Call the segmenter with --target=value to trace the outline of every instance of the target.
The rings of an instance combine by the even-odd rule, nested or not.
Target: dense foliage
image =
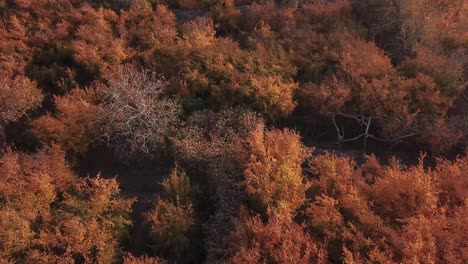
[[[0,0],[0,263],[428,263],[468,263],[468,95],[468,2],[464,0],[221,0]],[[387,156],[389,148],[397,149]]]

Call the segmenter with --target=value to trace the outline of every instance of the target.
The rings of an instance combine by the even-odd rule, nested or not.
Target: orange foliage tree
[[[194,248],[195,230],[195,217],[193,207],[198,190],[196,186],[192,186],[186,173],[176,168],[161,184],[164,190],[161,198],[157,199],[152,210],[147,213],[146,218],[148,223],[153,251],[156,254],[162,255],[169,259],[180,262],[187,261],[194,257],[189,250]]]
[[[55,96],[55,102],[57,110],[57,115],[47,114],[32,122],[34,133],[45,143],[56,142],[61,144],[66,150],[83,155],[92,143],[102,142],[108,144],[120,156],[127,159],[136,157],[137,155],[152,156],[159,147],[163,146],[172,129],[178,125],[180,108],[176,102],[163,96],[165,82],[146,70],[138,70],[132,66],[126,65],[114,69],[114,73],[109,76],[106,84],[96,83],[93,88],[72,90],[69,94],[62,96]]]
[[[361,162],[333,154],[312,156],[298,134],[288,129],[274,129],[305,117],[323,127],[322,120],[331,119],[330,130],[336,130],[339,142],[367,139],[396,142],[412,137],[416,143],[436,153],[449,153],[468,143],[468,118],[450,114],[456,99],[464,101],[468,68],[468,3],[462,0],[338,0],[334,1],[204,0],[0,0],[0,148],[5,142],[4,132],[28,121],[28,113],[39,117],[30,123],[34,134],[45,145],[44,149],[27,153],[1,148],[0,154],[0,263],[191,263],[196,262],[219,263],[467,263],[468,220],[468,158],[435,159],[427,164],[423,155],[415,165],[407,165],[394,158],[384,164],[371,155]],[[116,179],[79,177],[65,160],[67,154],[85,155],[94,144],[108,145],[132,169],[145,170],[146,161],[133,168],[133,158],[154,158],[162,152],[186,170],[188,174],[177,167],[161,184],[162,192],[142,215],[148,232],[143,251],[123,252],[122,248],[128,237],[133,201],[121,194]],[[80,170],[87,167],[77,159]],[[267,130],[263,118],[271,125]]]
[[[71,151],[80,154],[84,154],[92,143],[101,135],[100,126],[104,113],[99,104],[101,100],[99,95],[92,89],[83,90],[79,89],[74,89],[71,93],[64,96],[56,96],[54,101],[57,109],[57,115],[48,114],[40,117],[32,122],[33,132],[41,141],[48,144],[53,142],[58,143],[67,151]]]
[[[392,160],[389,165],[381,165],[375,157],[369,157],[362,166],[358,166],[348,159],[325,154],[314,159],[311,165],[318,178],[312,181],[312,189],[315,197],[305,212],[306,218],[305,222],[311,233],[328,246],[329,257],[331,261],[341,260],[346,263],[365,262],[395,263],[415,261],[419,262],[462,263],[465,259],[463,241],[466,237],[466,232],[455,231],[459,226],[460,217],[466,217],[466,192],[467,180],[461,176],[466,165],[467,158],[461,158],[452,162],[441,159],[434,170],[424,168],[422,157],[418,165],[406,167],[396,160]],[[453,185],[456,181],[459,188]]]
[[[127,10],[123,10],[120,16],[119,31],[126,43],[128,56],[129,56],[133,59],[141,61],[143,64],[148,66],[152,64],[148,59],[152,56],[148,56],[157,49],[166,46],[173,45],[177,36],[177,31],[175,15],[164,6],[158,5],[155,11],[151,8],[147,1],[135,1],[133,5]]]
[[[246,140],[247,148],[247,152],[250,156],[245,173],[245,179],[244,184],[247,192],[254,202],[256,207],[262,212],[268,212],[270,216],[290,215],[305,202],[305,193],[308,187],[305,178],[303,177],[301,165],[309,154],[307,148],[303,146],[298,135],[287,130],[279,131],[281,130],[264,131],[264,126],[259,126]]]
[[[255,58],[255,52],[242,50],[237,43],[227,38],[221,38],[215,37],[215,30],[212,20],[207,18],[201,18],[182,25],[182,34],[175,46],[169,46],[156,51],[155,55],[166,67],[159,66],[166,75],[176,77],[172,80],[174,92],[184,99],[183,104],[187,110],[191,111],[207,107],[217,109],[228,106],[244,105],[252,108],[270,118],[284,117],[291,113],[295,105],[293,98],[293,92],[297,89],[297,85],[291,78],[295,70],[286,60],[276,64],[271,63],[277,54],[267,54],[273,58],[266,57],[261,59]]]
[[[39,263],[82,261],[87,262],[112,262],[118,260],[120,255],[119,242],[125,236],[127,228],[131,223],[129,216],[131,209],[132,200],[122,198],[119,194],[119,188],[115,179],[106,180],[98,177],[94,178],[79,179],[65,162],[64,153],[58,147],[54,146],[32,155],[13,152],[8,152],[0,158],[0,201],[1,207],[0,221],[3,227],[11,226],[0,231],[0,259],[14,262]]]
[[[227,263],[265,263],[265,262],[286,264],[287,263],[327,263],[326,251],[319,247],[311,237],[303,230],[302,226],[291,221],[274,218],[270,219],[267,223],[263,223],[259,217],[252,217],[241,220],[238,220],[235,231],[229,236],[231,257],[227,261]]]
[[[79,63],[85,66],[89,71],[98,75],[108,73],[111,67],[122,62],[127,56],[125,51],[124,42],[120,37],[115,28],[119,21],[118,17],[112,10],[101,8],[96,10],[86,5],[81,9],[82,15],[79,26],[75,34],[75,38],[70,45],[74,51],[74,59]]]

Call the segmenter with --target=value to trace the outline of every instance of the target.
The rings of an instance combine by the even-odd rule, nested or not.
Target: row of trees
[[[461,263],[466,262],[466,200],[468,159],[462,158],[453,161],[439,160],[434,169],[425,169],[423,155],[418,165],[406,167],[395,159],[384,165],[371,155],[361,166],[348,158],[329,154],[310,157],[311,150],[303,145],[298,135],[288,130],[266,130],[260,121],[247,135],[232,133],[237,124],[226,124],[233,121],[242,121],[241,126],[248,126],[255,120],[247,114],[234,116],[228,111],[206,127],[205,142],[188,138],[181,139],[179,143],[187,148],[206,143],[205,148],[194,149],[200,153],[191,153],[182,148],[176,148],[181,165],[197,157],[191,164],[199,171],[186,167],[188,175],[178,167],[161,183],[163,192],[146,215],[149,238],[149,256],[137,258],[123,252],[120,244],[125,240],[132,222],[129,216],[133,199],[124,198],[115,179],[91,178],[79,179],[65,162],[64,152],[55,145],[33,155],[9,151],[0,158],[1,220],[1,259],[14,262],[63,263],[111,263],[123,261],[127,263],[162,263],[165,258],[168,262],[187,263],[199,261],[206,249],[207,262],[218,261],[229,263],[289,263],[293,262],[308,263],[399,263],[404,262]],[[211,204],[214,213],[207,216],[204,212],[202,196],[218,201]],[[201,189],[197,183],[209,182]],[[219,131],[220,122],[228,125]],[[309,170],[301,169],[305,161]],[[227,146],[221,150],[213,146]],[[238,159],[231,158],[234,153]]]
[[[465,1],[427,3],[423,1],[372,3],[340,0],[327,3],[308,4],[297,10],[281,8],[270,2],[253,4],[242,13],[233,3],[212,10],[211,17],[200,18],[181,24],[176,23],[175,16],[166,7],[158,5],[154,7],[145,1],[136,1],[124,9],[95,8],[83,1],[34,1],[6,1],[7,8],[2,12],[1,69],[11,73],[7,78],[13,79],[25,75],[36,83],[45,96],[44,110],[55,112],[54,96],[65,96],[76,87],[83,89],[96,86],[94,80],[108,85],[119,81],[115,73],[121,73],[122,64],[131,64],[151,70],[155,76],[162,75],[165,79],[160,92],[179,102],[185,115],[204,109],[218,110],[224,107],[242,105],[262,114],[267,119],[275,122],[290,118],[293,112],[293,119],[328,119],[327,134],[337,134],[338,141],[370,138],[389,141],[411,138],[434,151],[448,151],[465,141],[447,114],[466,87],[466,40],[463,28],[466,21],[466,5]],[[442,122],[449,132],[445,142],[453,142],[445,146],[427,140],[423,135],[431,132],[433,127]],[[386,38],[404,41],[404,47],[387,47]],[[421,27],[416,23],[424,12],[426,21]]]

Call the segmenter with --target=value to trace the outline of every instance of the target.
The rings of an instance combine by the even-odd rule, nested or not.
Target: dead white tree
[[[99,85],[98,90],[103,95],[104,101],[103,105],[105,117],[102,137],[108,145],[114,149],[120,156],[127,159],[142,155],[150,157],[154,156],[161,148],[164,144],[168,134],[179,122],[179,116],[181,109],[177,102],[164,96],[164,90],[166,86],[166,82],[148,70],[138,70],[129,65],[125,65],[118,68],[108,79],[108,85]]]
[[[380,138],[373,134],[370,130],[373,121],[384,118],[379,117],[375,117],[362,115],[352,115],[340,113],[329,113],[332,117],[332,121],[336,130],[337,134],[337,144],[340,144],[344,142],[349,142],[358,140],[362,138],[363,140],[363,152],[366,152],[367,146],[367,142],[369,138],[375,140],[383,142],[394,142],[396,143],[401,142],[405,139],[413,136],[417,133],[410,133],[402,135],[397,137],[389,138]],[[338,115],[339,116],[346,119],[354,120],[361,128],[361,132],[357,135],[353,137],[347,138],[345,136],[345,129],[343,124],[339,125],[336,119]]]

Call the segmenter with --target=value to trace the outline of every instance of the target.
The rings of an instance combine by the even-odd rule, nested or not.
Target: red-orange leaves
[[[153,64],[147,60],[147,56],[157,48],[166,45],[173,45],[177,35],[176,28],[176,22],[174,14],[164,6],[158,6],[154,12],[150,5],[145,1],[135,1],[135,2],[128,11],[123,10],[120,19],[120,33],[124,36],[127,46],[131,47],[132,51],[130,55],[135,56],[139,59],[143,60],[147,66]]]
[[[398,68],[405,76],[413,78],[417,76],[418,73],[426,75],[431,78],[437,86],[437,90],[444,96],[454,100],[456,96],[465,90],[465,84],[463,81],[463,68],[460,63],[446,56],[438,54],[430,50],[420,46],[418,46],[416,50],[416,57],[408,59]]]
[[[407,218],[416,215],[431,215],[437,207],[438,195],[438,191],[435,185],[434,179],[428,174],[424,168],[422,162],[418,166],[412,167],[406,170],[401,169],[399,164],[385,168],[382,176],[378,178],[369,191],[370,199],[372,200],[376,210],[383,217],[388,217],[393,220]]]
[[[389,165],[382,165],[373,157],[369,157],[364,165],[358,166],[346,159],[330,155],[316,157],[311,164],[318,178],[312,181],[313,201],[305,211],[305,222],[311,233],[328,245],[329,252],[335,252],[329,257],[333,262],[340,252],[347,263],[379,262],[380,263],[421,262],[462,263],[466,258],[465,254],[466,248],[461,241],[466,238],[466,228],[460,226],[462,217],[466,217],[467,181],[463,177],[466,165],[467,158],[461,158],[452,162],[439,160],[434,170],[424,168],[422,157],[418,165],[405,167],[396,160],[391,160]]]
[[[339,104],[333,103],[328,110],[330,112],[334,111],[352,114],[386,117],[400,115],[405,116],[407,113],[406,87],[396,74],[396,70],[392,65],[389,58],[379,49],[372,43],[368,43],[361,40],[347,37],[341,44],[342,46],[340,67],[335,77],[324,83],[319,90],[321,94],[339,98],[332,100],[326,100],[332,102],[339,101],[340,95],[342,99],[341,107],[336,109]],[[335,90],[339,91],[335,96]]]
[[[282,264],[293,263],[317,263],[321,264],[326,263],[326,251],[319,247],[303,229],[302,226],[288,220],[275,218],[270,219],[267,223],[263,223],[259,216],[238,220],[236,229],[231,235],[229,239],[231,248],[230,249],[232,256],[227,262],[239,264],[244,263],[278,263]]]
[[[32,122],[33,130],[36,136],[45,143],[57,142],[61,144],[65,150],[81,154],[86,152],[90,144],[100,136],[99,124],[102,120],[103,114],[103,110],[99,104],[100,99],[95,90],[89,89],[87,90],[75,89],[69,94],[61,97],[55,97],[55,102],[57,109],[57,115],[53,117],[50,113],[37,119]]]
[[[295,71],[281,51],[272,52],[260,46],[253,50],[242,50],[238,43],[228,38],[216,37],[213,22],[206,18],[200,18],[182,26],[182,34],[176,46],[162,48],[156,52],[156,56],[169,65],[160,69],[172,78],[171,87],[173,92],[183,98],[183,105],[188,112],[205,108],[218,109],[223,107],[243,105],[251,108],[270,118],[275,119],[288,116],[296,106],[292,96],[298,85],[292,79],[292,75]]]
[[[2,225],[0,233],[0,259],[23,263],[71,263],[73,259],[79,258],[86,262],[93,262],[110,263],[117,260],[119,256],[119,241],[123,238],[130,223],[129,214],[133,200],[122,198],[119,194],[119,186],[115,179],[109,180],[98,178],[80,180],[71,170],[65,161],[65,154],[58,147],[54,146],[33,155],[29,155],[21,153],[9,152],[0,158],[0,221]]]
[[[124,46],[124,42],[118,35],[114,27],[118,20],[117,14],[110,10],[101,8],[96,10],[88,6],[83,6],[82,13],[81,23],[76,32],[76,38],[71,44],[75,53],[74,57],[76,61],[86,66],[89,71],[98,75],[109,72],[110,67],[121,63],[127,56]]]

